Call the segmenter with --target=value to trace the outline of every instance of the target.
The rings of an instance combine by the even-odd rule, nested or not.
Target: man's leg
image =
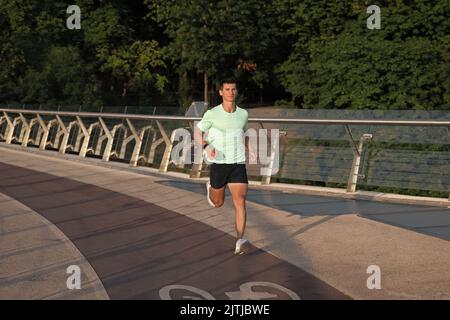
[[[210,193],[209,195],[211,200],[214,204],[216,208],[217,208],[221,207],[224,203],[225,193],[225,186],[219,189],[216,189],[212,187],[210,187]]]
[[[236,231],[238,239],[242,239],[245,231],[246,221],[246,212],[245,201],[248,188],[248,184],[244,183],[229,183],[228,185],[231,193],[233,202],[236,210]]]
[[[210,166],[210,179],[207,185],[209,197],[208,202],[215,207],[218,208],[222,206],[224,202],[225,194],[226,180],[227,170],[226,172],[227,166],[222,165],[213,163]]]

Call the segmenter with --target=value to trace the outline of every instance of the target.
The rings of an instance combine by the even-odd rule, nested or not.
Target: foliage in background
[[[301,5],[295,6],[293,0],[280,0],[282,7],[289,11],[290,20],[285,21],[286,28],[294,39],[292,50],[287,60],[278,67],[278,73],[284,86],[298,106],[305,108],[346,109],[450,109],[449,91],[450,62],[449,58],[450,46],[450,1],[432,1],[426,0],[404,1],[380,1],[376,4],[381,7],[381,30],[367,30],[366,25],[368,1],[301,1]]]
[[[177,104],[185,108],[194,100],[203,99],[205,78],[210,96],[216,91],[219,80],[227,76],[238,77],[242,104],[276,104],[286,107],[331,109],[450,109],[450,0],[381,0],[376,3],[381,9],[381,30],[368,30],[366,26],[368,1],[289,0],[249,1],[227,0],[170,0],[110,1],[78,0],[74,2],[81,8],[81,30],[66,29],[67,4],[48,0],[0,0],[0,102],[91,105],[96,108],[102,105],[122,105]]]

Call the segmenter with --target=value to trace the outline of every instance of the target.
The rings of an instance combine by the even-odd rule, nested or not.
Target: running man
[[[237,107],[235,101],[238,94],[236,80],[228,79],[221,82],[219,93],[222,98],[222,104],[215,107],[205,113],[202,119],[196,126],[201,130],[196,130],[195,141],[202,146],[206,159],[210,164],[210,180],[206,183],[208,203],[212,206],[218,208],[223,205],[225,196],[225,188],[227,184],[231,193],[236,212],[235,218],[237,238],[234,254],[242,254],[248,241],[244,237],[246,222],[246,196],[248,188],[248,181],[245,163],[245,147],[249,148],[249,156],[254,162],[255,156],[249,145],[249,140],[243,136],[248,126],[248,112],[244,109]],[[207,139],[203,139],[203,132],[207,132]]]

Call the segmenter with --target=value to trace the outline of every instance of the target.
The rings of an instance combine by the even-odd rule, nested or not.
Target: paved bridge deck
[[[206,201],[203,182],[159,175],[150,170],[122,170],[95,165],[88,161],[81,162],[0,147],[0,299],[154,299],[169,298],[178,299],[188,296],[221,299],[450,299],[450,244],[448,235],[450,212],[447,208],[332,198],[298,194],[284,189],[276,190],[251,187],[249,191],[247,236],[251,242],[250,252],[240,256],[233,255],[234,239],[234,209],[228,197],[222,209],[211,208]],[[80,291],[66,289],[67,269],[71,265],[79,265],[82,278]],[[381,290],[367,289],[367,267],[377,265],[381,270]]]

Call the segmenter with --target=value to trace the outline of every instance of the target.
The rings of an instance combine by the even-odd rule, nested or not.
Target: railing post
[[[80,157],[83,158],[86,156],[88,146],[90,138],[90,135],[84,124],[82,120],[79,116],[76,116],[76,118],[78,122],[79,127],[79,131],[78,132],[81,130],[84,137],[83,142],[80,149],[79,154]],[[79,137],[77,137],[77,143],[79,146]],[[80,133],[77,134],[81,136]]]
[[[5,118],[7,122],[7,127],[5,135],[5,138],[6,144],[11,144],[13,134],[14,130],[14,125],[13,123],[6,112],[3,112]]]
[[[74,146],[74,150],[75,152],[79,152],[80,150],[81,140],[84,136],[84,134],[82,130],[79,125],[78,129],[77,129],[75,145]]]
[[[53,138],[56,142],[57,137],[58,129],[59,131],[59,126],[56,119],[54,119],[49,121],[47,127],[49,131],[49,136],[51,132],[50,129],[51,131],[54,125],[56,129],[56,130],[53,130],[53,133],[48,140],[46,144],[46,146],[49,145],[54,147],[55,146],[55,142],[52,142]],[[56,133],[54,132],[56,131]]]
[[[96,146],[94,153],[96,155],[100,155],[101,153],[101,147],[103,143],[104,140],[107,139],[108,136],[104,131],[101,125],[101,123],[98,132],[99,130],[99,133]]]
[[[163,127],[160,122],[156,120],[157,125],[163,138],[166,145],[165,151],[160,165],[159,172],[167,172],[168,167],[170,159],[170,157],[173,146]]]
[[[4,117],[2,114],[0,117],[0,138],[4,138],[3,134],[2,133],[2,125],[4,121]]]
[[[66,150],[68,147],[72,147],[72,151],[75,151],[75,144],[72,144],[72,142],[74,141],[69,141],[70,137],[70,133],[74,125],[78,124],[77,120],[70,122],[68,128],[67,126],[68,136],[68,143],[70,142],[70,144],[66,145]],[[79,131],[79,126],[77,126],[77,130]]]
[[[39,149],[40,150],[42,151],[45,150],[49,132],[49,128],[45,123],[42,118],[39,114],[37,114],[37,118],[40,126],[43,132],[42,139],[41,137]],[[40,137],[38,137],[39,140]],[[39,136],[39,132],[38,135]]]
[[[266,174],[264,175],[263,175],[262,179],[261,184],[270,184],[273,173],[274,165],[279,166],[279,141],[280,135],[286,135],[286,131],[280,132],[279,133],[279,129],[271,129],[271,143],[270,141],[271,148],[271,152],[270,161],[267,167],[263,168]],[[266,138],[268,138],[268,136],[266,133]],[[259,154],[259,149],[258,152]]]
[[[164,138],[161,138],[157,139],[156,136],[156,131],[153,136],[151,145],[147,159],[147,163],[152,164],[153,164],[156,151],[156,148],[161,144],[164,142]]]
[[[100,126],[99,122],[94,122],[96,123],[91,123],[88,130],[88,134],[90,138],[90,142],[91,141],[91,137],[93,129],[96,127],[100,127]],[[95,154],[94,146],[93,144],[92,148],[89,148],[89,143],[87,148],[86,155],[87,153],[87,152],[91,151]],[[93,138],[92,136],[92,140],[94,144],[95,141],[95,139],[96,135],[95,133]],[[100,130],[99,128],[98,130]],[[96,131],[97,133],[97,130]]]
[[[125,129],[124,136],[123,140],[122,138],[122,142],[121,149],[119,154],[119,158],[124,159],[125,159],[126,155],[126,150],[127,146],[134,138],[134,137],[131,133],[128,137],[128,130]]]
[[[59,151],[60,154],[65,154],[66,150],[66,148],[69,136],[69,132],[67,128],[62,120],[59,115],[56,115],[56,118],[58,122],[60,128],[63,135],[63,137]]]
[[[27,128],[27,124],[24,123],[22,119],[21,114],[19,114],[20,124],[21,122],[21,127],[19,136],[18,141],[19,142],[22,144],[23,139],[25,134],[25,132]]]
[[[55,137],[53,144],[53,148],[57,149],[60,144],[61,137],[64,133],[64,131],[59,124],[58,121],[56,121],[57,125],[56,134],[54,135]]]
[[[350,174],[348,179],[347,188],[347,192],[356,192],[357,183],[359,176],[360,163],[361,159],[361,155],[363,151],[364,145],[364,141],[368,141],[368,140],[372,139],[372,134],[363,134],[360,139],[358,147],[355,143],[350,129],[347,124],[345,127],[347,132],[349,136],[349,141],[351,145],[352,151],[354,156],[353,160]]]
[[[35,145],[37,144],[35,139],[32,138],[33,132],[33,128],[34,126],[37,122],[37,118],[32,118],[30,121],[29,125],[30,127],[29,142],[30,142]],[[39,124],[38,126],[37,125],[38,129],[40,128]]]
[[[34,140],[35,145],[38,145],[39,146],[43,131],[40,125],[39,124],[36,136]]]
[[[31,128],[31,126],[21,112],[19,115],[21,119],[24,132],[22,139],[22,142],[21,146],[23,147],[27,147],[29,139]]]
[[[142,144],[142,139],[141,135],[137,132],[135,128],[131,122],[127,117],[126,121],[135,141],[135,145],[131,158],[130,162],[130,166],[137,166],[137,164],[139,157],[140,151]]]
[[[131,141],[133,137],[131,136],[132,135],[128,136],[128,131],[125,127],[124,130],[122,142],[120,152],[118,156],[121,159],[125,159],[126,147],[129,141]]]
[[[103,130],[104,131],[108,141],[103,154],[102,160],[105,161],[109,161],[109,157],[110,158],[113,141],[113,137],[111,133],[105,123],[101,117],[98,117],[99,121]]]

